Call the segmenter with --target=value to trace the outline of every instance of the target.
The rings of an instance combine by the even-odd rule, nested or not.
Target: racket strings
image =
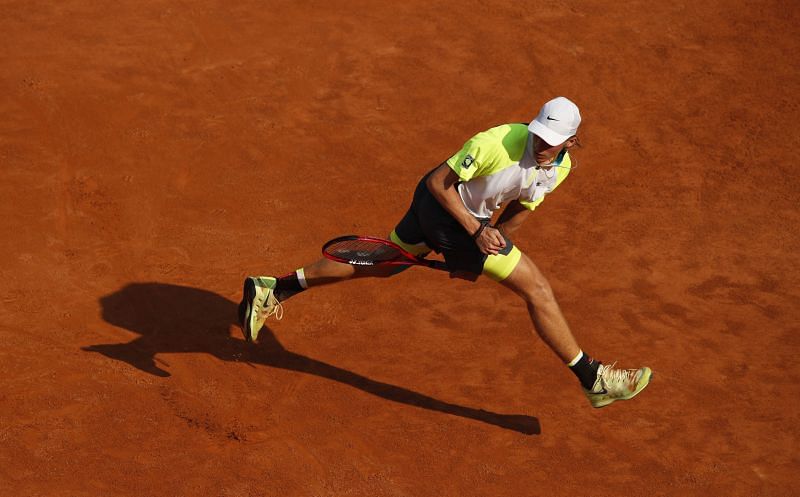
[[[361,240],[348,240],[337,243],[328,248],[329,253],[340,258],[365,262],[376,262],[389,261],[395,259],[399,253],[395,248],[379,243]]]

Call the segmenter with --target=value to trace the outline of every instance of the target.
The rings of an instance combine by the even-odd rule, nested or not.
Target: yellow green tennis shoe
[[[650,382],[652,372],[650,368],[644,367],[637,369],[616,369],[614,364],[607,366],[600,364],[596,380],[591,390],[583,390],[593,407],[598,408],[606,406],[618,400],[627,400],[632,398],[642,391]]]
[[[248,277],[244,280],[243,289],[243,296],[238,308],[239,320],[243,330],[246,341],[255,341],[267,318],[274,315],[278,321],[283,318],[283,309],[281,304],[275,296],[274,291],[277,284],[277,278],[265,276],[263,277]]]

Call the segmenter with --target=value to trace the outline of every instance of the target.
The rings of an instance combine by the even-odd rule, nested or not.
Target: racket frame
[[[323,256],[334,261],[355,266],[371,267],[378,266],[410,266],[417,265],[439,270],[448,271],[446,264],[441,261],[428,259],[414,255],[407,251],[397,244],[389,240],[377,237],[358,235],[345,235],[330,240],[323,245],[322,250]],[[395,260],[373,263],[360,262],[336,256],[327,252],[327,250],[331,245],[345,241],[362,241],[373,242],[390,247],[398,251],[406,260]]]

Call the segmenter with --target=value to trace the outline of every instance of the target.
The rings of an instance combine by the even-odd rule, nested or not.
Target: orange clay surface
[[[797,496],[800,376],[798,163],[799,20],[797,2],[673,1],[438,2],[152,1],[2,1],[0,40],[0,496],[597,496]],[[577,101],[584,117],[580,166],[513,237],[548,277],[582,348],[605,362],[654,368],[654,381],[637,399],[592,410],[573,376],[533,333],[523,301],[487,278],[471,283],[418,267],[389,280],[365,279],[313,289],[286,302],[284,319],[262,330],[260,343],[248,346],[234,320],[243,277],[249,274],[283,274],[316,259],[323,241],[348,232],[385,236],[406,210],[416,181],[477,132],[503,122],[529,121],[546,100],[560,94]]]

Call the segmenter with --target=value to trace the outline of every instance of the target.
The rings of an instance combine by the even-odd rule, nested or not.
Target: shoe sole
[[[595,408],[601,408],[609,405],[619,400],[627,400],[631,399],[637,395],[646,388],[649,384],[652,378],[652,369],[646,368],[644,383],[640,379],[639,385],[636,390],[625,396],[613,399],[606,399],[597,403],[591,405]]]
[[[255,283],[252,278],[246,278],[243,285],[243,298],[239,305],[239,319],[244,335],[246,342],[252,342],[250,321],[251,322],[250,316],[252,309],[252,303],[256,296]]]

